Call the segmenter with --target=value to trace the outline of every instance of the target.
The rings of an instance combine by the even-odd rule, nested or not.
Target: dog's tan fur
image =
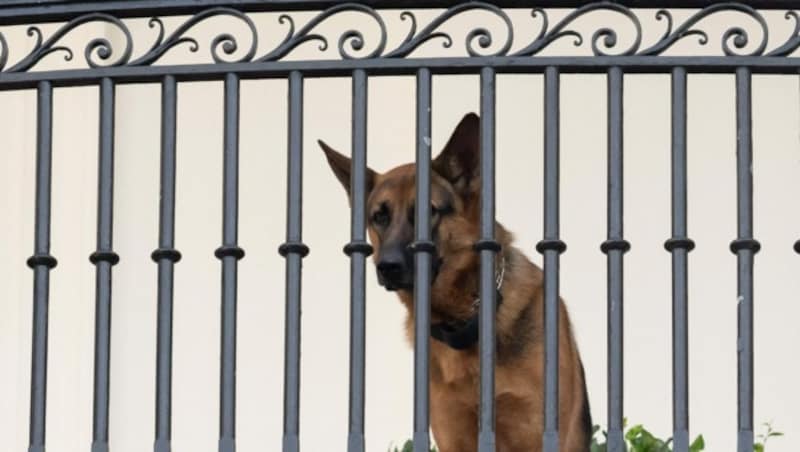
[[[497,349],[496,358],[496,447],[498,452],[529,452],[542,450],[544,391],[543,272],[512,245],[513,237],[503,226],[496,223],[496,239],[502,246],[505,268],[501,294],[503,300],[496,314]],[[474,314],[473,302],[478,290],[479,258],[472,245],[479,239],[479,118],[469,113],[459,124],[442,153],[434,160],[431,178],[432,205],[436,208],[448,203],[453,210],[446,214],[433,210],[432,225],[440,267],[431,289],[432,297],[431,315],[433,323],[468,318]],[[440,452],[468,452],[477,450],[479,366],[477,346],[460,351],[432,338],[430,348],[430,399],[431,427]],[[559,414],[560,450],[566,452],[587,452],[591,430],[583,371],[565,305],[559,301]],[[367,215],[382,206],[395,213],[388,227],[380,227],[370,224],[368,231],[377,262],[384,241],[413,241],[413,218],[409,219],[405,212],[413,212],[416,190],[414,164],[405,164],[382,174],[367,169]],[[332,169],[349,193],[350,160],[321,142]],[[398,296],[408,310],[406,327],[408,340],[413,343],[414,315],[413,293],[409,290],[398,290]]]

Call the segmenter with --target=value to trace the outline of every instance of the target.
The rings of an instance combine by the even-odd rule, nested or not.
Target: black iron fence
[[[222,269],[222,311],[219,451],[232,452],[235,448],[237,262],[246,252],[237,244],[239,88],[240,79],[285,78],[289,83],[287,241],[278,250],[286,259],[286,304],[283,451],[299,451],[301,259],[310,251],[302,239],[303,80],[310,77],[349,76],[353,82],[352,236],[344,250],[351,258],[351,306],[349,451],[364,451],[365,319],[365,265],[372,248],[366,241],[365,200],[367,84],[371,75],[414,75],[417,81],[417,199],[430,199],[431,78],[433,74],[481,74],[481,236],[476,245],[481,261],[479,451],[494,451],[495,256],[500,246],[494,238],[495,78],[497,73],[544,73],[545,98],[544,238],[536,247],[545,257],[545,451],[558,451],[558,310],[559,256],[567,246],[559,237],[559,75],[567,73],[606,73],[608,92],[608,239],[600,246],[608,261],[608,415],[609,451],[623,451],[623,256],[630,246],[623,233],[623,80],[626,73],[667,73],[672,79],[672,237],[664,244],[673,257],[673,422],[675,451],[688,451],[688,418],[687,257],[694,245],[687,232],[686,86],[688,73],[734,73],[736,80],[738,234],[729,247],[738,259],[738,452],[753,450],[753,261],[760,244],[753,238],[751,104],[751,78],[754,73],[799,74],[800,58],[790,56],[800,45],[800,2],[774,0],[721,3],[702,0],[597,2],[501,0],[489,3],[445,0],[373,0],[351,3],[316,0],[131,0],[127,1],[9,0],[0,5],[0,90],[34,88],[38,91],[35,244],[28,265],[35,271],[29,452],[45,452],[49,276],[57,261],[50,253],[50,217],[53,90],[58,87],[88,85],[100,87],[97,247],[88,259],[96,266],[96,307],[92,452],[108,451],[110,330],[113,267],[119,260],[112,241],[114,170],[114,86],[124,83],[162,83],[161,193],[159,243],[151,258],[158,264],[157,378],[155,452],[170,451],[173,272],[182,255],[174,246],[175,209],[176,91],[180,81],[224,80],[223,237],[216,254]],[[429,203],[418,202],[416,240],[414,415],[414,450],[429,450],[428,375],[431,255],[435,250],[431,240]],[[188,33],[192,26],[220,14],[243,21],[252,34],[242,57],[232,58],[242,43],[222,31],[211,40],[211,62],[176,65],[159,64],[162,57],[178,44],[198,44]],[[352,28],[337,36],[339,58],[320,60],[286,60],[295,48],[308,41],[329,42],[313,30],[323,20],[345,11],[363,13],[379,27],[379,39],[367,53],[364,34]],[[453,40],[439,26],[466,10],[482,10],[498,17],[508,27],[502,40],[478,24],[467,34],[464,57],[418,58],[412,53],[431,39]],[[695,34],[706,45],[709,37],[696,24],[708,16],[731,10],[750,17],[762,34],[754,41],[742,27],[731,25],[724,31],[717,56],[665,56],[674,44]],[[88,22],[104,22],[123,34],[116,45],[101,36],[90,41],[84,50],[85,68],[39,71],[35,66],[53,52],[73,53],[59,42],[75,28]],[[570,28],[575,20],[597,10],[616,12],[636,30],[631,44],[623,49],[613,28],[599,28],[589,38]],[[276,48],[258,55],[258,32],[249,12],[286,12],[279,21],[290,30]],[[667,9],[655,12],[667,29],[655,43],[644,44],[640,15],[654,12],[631,8],[697,8],[679,25]],[[528,44],[515,41],[513,26],[504,8],[528,8],[540,19],[538,33]],[[48,37],[34,24],[27,33],[36,39],[33,49],[24,51],[10,47],[1,26],[61,22]],[[783,9],[796,28],[782,43],[768,47],[769,29],[760,9]],[[585,41],[592,49],[586,56],[541,56],[552,43],[564,37]],[[157,41],[148,47],[135,41],[124,19],[152,17],[150,25],[159,29]],[[398,46],[388,49],[384,14],[398,14],[411,25],[410,32]],[[443,8],[431,23],[419,28],[414,13],[391,10]],[[321,11],[302,27],[295,27],[290,11]],[[557,23],[548,24],[545,7],[574,9]],[[167,34],[160,16],[188,15],[179,27]]]

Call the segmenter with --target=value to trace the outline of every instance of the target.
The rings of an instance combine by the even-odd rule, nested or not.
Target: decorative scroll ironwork
[[[279,15],[279,23],[289,23],[289,30],[285,38],[275,49],[258,59],[257,61],[275,61],[280,60],[301,44],[310,41],[319,41],[320,52],[328,49],[328,40],[324,36],[312,32],[321,22],[341,12],[354,11],[365,13],[375,20],[380,28],[380,40],[375,50],[367,55],[366,58],[372,58],[380,56],[384,52],[387,36],[387,29],[384,21],[375,9],[359,4],[349,3],[332,7],[317,15],[295,34],[295,22],[288,14]],[[356,51],[362,50],[364,45],[364,38],[363,33],[355,29],[349,29],[340,35],[338,41],[338,48],[340,56],[345,59],[357,58],[346,51],[346,46],[349,42],[352,49]]]
[[[190,52],[198,52],[199,44],[195,38],[185,36],[187,31],[199,23],[210,17],[227,15],[243,21],[248,27],[252,36],[252,43],[247,53],[238,60],[233,62],[241,62],[250,61],[256,53],[258,43],[256,26],[247,15],[235,9],[218,7],[206,10],[191,17],[178,27],[168,38],[164,41],[165,27],[160,18],[150,18],[149,24],[151,28],[158,27],[159,32],[156,40],[148,52],[129,64],[133,66],[140,65],[149,65],[159,60],[167,51],[181,44],[188,43]],[[235,37],[228,33],[221,33],[213,38],[211,42],[211,54],[215,63],[227,62],[219,55],[218,51],[221,45],[223,52],[227,55],[233,55],[238,50],[238,43]]]
[[[768,53],[769,56],[788,56],[800,46],[800,16],[794,11],[787,11],[784,17],[788,20],[794,19],[795,25],[793,32],[788,40],[780,46]]]
[[[2,71],[5,66],[7,62],[8,54],[8,45],[4,35],[0,32],[0,71]]]
[[[762,40],[753,52],[746,55],[742,55],[732,50],[728,43],[732,41],[737,50],[747,46],[749,42],[748,32],[739,26],[732,26],[723,33],[721,45],[725,55],[730,56],[740,55],[745,56],[751,56],[762,55],[766,47],[768,39],[768,26],[761,13],[746,5],[735,3],[722,3],[712,5],[700,11],[689,18],[680,26],[673,31],[673,19],[671,13],[666,10],[659,10],[656,14],[656,20],[667,20],[667,29],[661,39],[656,44],[638,53],[642,55],[659,55],[668,49],[681,39],[691,35],[699,36],[700,45],[706,45],[709,39],[706,32],[692,28],[703,19],[722,11],[736,11],[741,12],[751,17],[760,25],[762,32]]]
[[[74,55],[71,49],[58,43],[62,38],[81,25],[92,22],[105,22],[116,26],[123,34],[125,38],[125,47],[117,61],[105,65],[94,60],[93,54],[104,61],[109,60],[115,52],[109,40],[104,37],[98,37],[89,41],[84,50],[85,62],[92,68],[110,65],[121,65],[128,62],[133,48],[133,39],[127,26],[119,19],[107,14],[97,13],[91,13],[76,18],[63,25],[45,41],[41,29],[35,26],[30,26],[27,30],[27,35],[35,37],[34,48],[23,58],[13,66],[7,69],[6,72],[23,72],[28,70],[48,55],[57,52],[64,52],[66,61],[72,60]],[[2,69],[9,53],[7,43],[3,37],[1,44],[3,48],[0,52],[0,69]]]
[[[513,55],[520,56],[529,56],[536,55],[558,39],[570,36],[575,38],[575,46],[581,46],[584,40],[579,32],[566,28],[577,19],[589,13],[599,10],[607,10],[620,13],[630,20],[635,27],[636,33],[633,44],[629,48],[622,52],[622,55],[633,55],[640,45],[642,33],[641,24],[636,15],[629,9],[618,4],[606,2],[598,3],[588,4],[577,9],[572,12],[554,26],[552,30],[548,31],[549,22],[547,13],[542,9],[537,8],[532,11],[532,17],[541,16],[543,24],[539,34],[534,41]],[[616,31],[607,27],[594,31],[591,41],[592,50],[595,55],[608,55],[597,45],[602,38],[605,48],[611,49],[617,45],[618,35]]]
[[[45,40],[43,31],[36,26],[28,27],[27,34],[35,38],[33,49],[11,66],[6,68],[12,53],[6,37],[0,32],[0,73],[27,72],[51,53],[63,52],[66,61],[73,60],[73,50],[60,43],[65,36],[80,26],[92,22],[102,22],[113,25],[123,34],[122,50],[116,51],[106,37],[91,39],[84,49],[85,62],[91,68],[115,66],[152,66],[172,49],[186,43],[193,54],[201,48],[197,40],[188,34],[192,28],[213,17],[228,16],[243,22],[249,32],[249,46],[240,58],[230,59],[240,47],[237,37],[225,31],[211,38],[210,51],[213,64],[282,61],[304,43],[317,42],[320,52],[326,52],[331,38],[315,31],[322,22],[344,13],[357,13],[367,16],[378,28],[376,42],[370,52],[361,52],[367,45],[365,34],[357,28],[350,28],[338,33],[338,57],[342,59],[395,59],[408,57],[429,41],[441,40],[443,48],[451,48],[455,41],[450,33],[442,29],[448,21],[468,11],[481,11],[500,19],[504,40],[496,40],[489,28],[477,26],[468,31],[464,44],[465,53],[470,57],[511,56],[537,56],[561,38],[572,37],[577,48],[589,41],[592,56],[660,56],[685,37],[696,36],[701,47],[709,44],[708,33],[696,27],[705,19],[723,12],[740,13],[755,22],[760,30],[760,39],[748,54],[741,51],[751,45],[751,38],[743,26],[731,25],[723,32],[720,44],[721,56],[788,56],[800,47],[800,15],[794,11],[787,11],[784,18],[794,21],[794,30],[787,40],[773,50],[765,53],[769,32],[767,22],[759,11],[740,3],[717,3],[700,10],[678,25],[669,11],[661,9],[654,14],[657,21],[666,23],[666,29],[658,41],[642,49],[642,22],[634,11],[617,3],[603,1],[584,5],[572,11],[550,28],[549,14],[542,8],[534,8],[530,15],[542,23],[534,40],[514,50],[514,25],[506,11],[490,3],[474,1],[456,5],[442,12],[420,29],[420,22],[413,11],[400,11],[400,19],[410,25],[404,40],[393,49],[386,51],[389,31],[381,13],[372,7],[356,3],[346,3],[334,6],[318,13],[300,28],[290,14],[279,14],[277,22],[288,27],[286,35],[274,48],[258,56],[259,32],[252,18],[245,13],[233,8],[215,7],[194,14],[168,34],[162,18],[154,17],[149,20],[149,27],[158,30],[158,35],[147,51],[132,60],[134,40],[128,25],[117,17],[102,13],[92,13],[79,16],[62,25]],[[599,11],[618,13],[624,18],[623,22],[593,30],[590,39],[584,39],[589,34],[573,28],[577,20]],[[626,48],[617,48],[622,29],[633,25],[633,35],[625,38],[632,43]],[[496,44],[498,49],[488,52]]]
[[[449,34],[436,30],[453,17],[467,10],[482,10],[491,12],[498,16],[503,21],[507,28],[507,39],[499,50],[494,54],[488,56],[498,56],[507,54],[513,43],[513,26],[510,18],[502,9],[490,4],[478,2],[467,2],[449,9],[437,17],[418,33],[416,33],[417,23],[415,15],[409,11],[401,13],[401,20],[408,20],[411,24],[410,30],[402,43],[395,49],[384,56],[388,58],[406,57],[423,44],[433,39],[439,38],[443,39],[443,47],[450,48],[454,41]],[[473,47],[473,42],[477,41],[479,46],[483,49],[490,48],[493,42],[493,37],[490,31],[482,26],[468,31],[465,43],[467,53],[471,56],[478,56],[482,54]]]

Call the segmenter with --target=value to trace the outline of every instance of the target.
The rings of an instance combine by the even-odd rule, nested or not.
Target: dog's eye
[[[441,207],[431,204],[430,207],[430,218],[433,219],[438,218],[436,217],[448,214],[452,212],[452,207],[448,205],[445,205]],[[416,213],[415,208],[412,204],[408,211],[408,219],[409,223],[413,225],[415,222],[415,217]]]
[[[385,226],[389,224],[390,217],[387,209],[384,207],[374,213],[373,214],[371,219],[373,223],[377,226],[381,226],[381,227]]]
[[[431,208],[433,216],[438,215],[442,216],[447,214],[452,213],[452,207],[449,205],[445,205],[438,207],[432,204]]]

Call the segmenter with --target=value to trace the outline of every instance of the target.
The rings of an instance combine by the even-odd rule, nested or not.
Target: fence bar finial
[[[745,67],[740,67],[736,71],[737,160],[737,239],[730,244],[731,250],[737,255],[738,274],[737,278],[738,338],[737,342],[738,358],[738,431],[737,452],[753,451],[754,436],[753,431],[753,274],[754,255],[760,250],[760,244],[753,237],[753,191],[752,168],[752,136],[751,71]]]
[[[544,308],[545,344],[544,431],[543,444],[545,452],[559,452],[559,400],[558,396],[559,366],[559,255],[567,248],[559,236],[559,116],[560,112],[559,99],[559,70],[554,67],[548,67],[544,73],[545,94],[544,165],[544,238],[536,247],[544,256]]]
[[[481,113],[480,134],[480,175],[481,179],[480,230],[480,238],[475,247],[480,254],[480,299],[479,326],[480,401],[478,451],[483,452],[494,452],[496,443],[495,436],[495,380],[496,330],[495,326],[496,310],[495,257],[501,248],[495,239],[495,108],[496,104],[495,91],[495,69],[485,66],[480,72],[480,109]]]
[[[222,264],[220,386],[220,425],[219,452],[235,452],[236,381],[236,323],[237,301],[237,261],[245,256],[244,250],[238,246],[238,183],[239,161],[239,76],[229,72],[225,77],[224,88],[224,147],[223,170],[223,244],[214,252]]]
[[[367,134],[367,73],[359,68],[352,73],[352,134],[353,144],[351,178],[351,204],[352,208],[351,227],[351,242],[345,247],[345,251],[351,257],[350,338],[350,383],[348,446],[348,452],[363,452],[365,447],[364,442],[365,377],[365,334],[366,320],[365,291],[366,287],[365,262],[372,249],[366,242],[366,168],[367,152],[366,148]]]
[[[46,414],[48,317],[49,297],[49,272],[56,264],[56,259],[50,255],[51,175],[52,161],[52,86],[50,82],[44,81],[39,83],[37,94],[37,135],[35,233],[34,253],[26,263],[34,270],[32,345],[29,445],[28,452],[45,452]]]
[[[677,66],[672,73],[672,151],[671,155],[672,187],[672,237],[666,241],[665,247],[672,255],[672,295],[673,377],[673,435],[675,452],[689,452],[688,343],[688,252],[694,248],[694,242],[687,237],[687,76],[685,68]]]
[[[283,452],[299,452],[300,362],[301,322],[301,284],[302,270],[301,261],[308,253],[308,248],[302,241],[302,177],[303,167],[302,142],[303,120],[303,75],[299,72],[292,72],[289,78],[288,115],[288,151],[287,184],[287,222],[286,241],[279,249],[279,253],[286,258],[286,291],[284,384]]]
[[[159,245],[150,256],[158,266],[157,360],[156,367],[156,426],[154,452],[171,452],[172,345],[174,264],[180,260],[181,256],[180,252],[174,248],[175,213],[177,86],[175,78],[169,75],[162,80],[161,154],[160,171]]]
[[[99,143],[97,242],[97,250],[90,255],[90,260],[96,267],[96,298],[94,376],[93,423],[92,452],[108,452],[109,410],[111,301],[112,281],[112,266],[118,263],[120,257],[112,250],[113,224],[114,135],[115,83],[109,78],[102,78],[100,85],[99,102],[100,106]]]
[[[631,246],[623,237],[623,77],[622,68],[613,67],[608,70],[608,206],[607,217],[608,225],[607,239],[600,248],[607,255],[608,273],[608,440],[608,452],[620,452],[624,451],[623,425],[623,255]]]

